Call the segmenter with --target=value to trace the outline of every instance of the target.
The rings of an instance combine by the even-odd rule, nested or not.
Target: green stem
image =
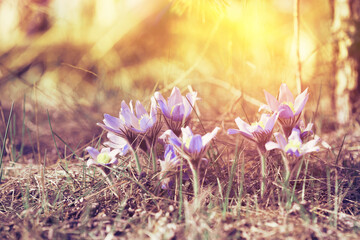
[[[285,171],[285,177],[284,179],[287,186],[288,180],[289,182],[290,172],[289,164],[288,160],[285,155],[282,154],[282,159],[284,163]]]
[[[194,166],[192,162],[189,162],[190,167],[192,171],[193,177],[193,183],[194,199],[195,207],[198,208],[200,207],[199,200],[198,198],[200,189],[199,170],[199,164],[197,164],[196,169]]]
[[[302,201],[304,201],[305,195],[305,187],[306,179],[308,168],[308,160],[306,160],[305,163],[305,170],[303,183],[302,190]]]
[[[179,221],[181,220],[182,216],[183,197],[182,192],[183,176],[183,159],[181,159],[180,171],[179,182],[179,213],[178,211],[179,217]]]
[[[157,171],[156,158],[156,152],[155,147],[152,147],[152,152],[151,150],[152,157],[152,159],[153,169],[155,173]]]
[[[193,174],[194,180],[193,178],[194,183],[193,187],[194,189],[195,205],[197,207],[199,206],[199,202],[198,195],[199,197],[200,184],[198,172],[198,169],[194,169]]]
[[[133,151],[136,163],[139,176],[139,178],[142,171],[141,166],[137,152],[135,150]]]
[[[295,191],[299,175],[300,175],[301,170],[303,163],[303,158],[301,158],[301,161],[299,166],[297,170],[297,173],[293,188],[290,202],[291,203],[293,202],[294,198]]]
[[[266,188],[266,159],[265,155],[264,155],[259,151],[260,156],[261,160],[261,198],[263,198]]]

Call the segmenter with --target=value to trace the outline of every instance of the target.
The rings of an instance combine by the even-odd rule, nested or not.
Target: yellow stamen
[[[170,115],[171,117],[172,115],[174,110],[176,105],[175,105],[171,108]]]
[[[190,147],[191,138],[187,138],[185,144],[185,146],[188,150]]]
[[[110,154],[103,152],[105,153],[100,153],[97,157],[97,162],[102,164],[106,164],[110,162],[111,160],[110,156],[108,155]]]
[[[293,113],[295,113],[294,105],[293,102],[285,102],[282,104],[285,104],[289,106]]]
[[[259,126],[263,129],[265,129],[265,124],[261,121],[257,122],[255,122],[251,124],[251,127],[256,128],[258,126]]]
[[[284,150],[285,150],[286,153],[290,148],[294,148],[298,150],[300,150],[301,142],[299,141],[294,140],[290,140],[286,146]]]

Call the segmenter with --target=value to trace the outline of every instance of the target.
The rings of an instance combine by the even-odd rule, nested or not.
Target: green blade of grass
[[[14,103],[14,101],[11,106],[10,112],[9,115],[5,132],[4,137],[2,148],[0,154],[0,184],[2,180],[3,170],[3,154],[5,150],[7,134],[8,134],[10,124],[13,111]]]
[[[228,205],[229,197],[232,187],[233,181],[238,160],[241,153],[238,153],[238,149],[236,147],[235,154],[235,158],[231,167],[231,169],[230,173],[227,187],[225,197],[225,201],[223,207],[223,218],[228,209]]]

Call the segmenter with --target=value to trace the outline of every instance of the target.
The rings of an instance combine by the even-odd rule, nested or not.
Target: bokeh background
[[[296,93],[295,73],[297,68],[296,63],[293,14],[293,1],[289,0],[151,0],[2,0],[0,4],[0,78],[1,102],[6,115],[13,100],[20,117],[24,105],[27,115],[25,122],[29,132],[39,132],[47,137],[51,136],[45,110],[49,110],[54,131],[62,134],[64,140],[76,145],[83,144],[101,131],[94,125],[101,120],[104,112],[117,116],[121,100],[142,100],[146,105],[155,90],[160,90],[167,96],[174,85],[185,92],[190,88],[200,93],[199,111],[202,119],[222,124],[233,121],[236,116],[244,117],[246,112],[251,121],[255,119],[259,103],[264,102],[263,88],[276,96],[280,84],[284,82]],[[303,89],[310,87],[310,98],[306,112],[307,119],[311,121],[318,105],[317,119],[320,132],[328,129],[325,123],[333,120],[334,112],[332,100],[334,88],[332,42],[332,22],[329,0],[300,0],[300,53],[302,64]],[[36,121],[35,114],[40,115]]]

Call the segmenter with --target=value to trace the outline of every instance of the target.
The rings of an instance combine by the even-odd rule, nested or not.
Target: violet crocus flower
[[[181,127],[187,126],[190,120],[190,115],[194,106],[196,100],[198,100],[196,92],[187,93],[186,97],[181,95],[180,88],[174,87],[172,91],[170,96],[167,102],[160,92],[154,92],[154,96],[159,105],[162,112],[165,117],[165,121],[169,128],[178,136],[180,135],[181,131]]]
[[[265,95],[268,105],[263,106],[259,109],[265,109],[269,110],[273,112],[280,112],[279,118],[279,122],[280,122],[283,128],[284,132],[287,137],[289,136],[293,128],[295,127],[299,120],[303,109],[309,97],[308,88],[307,88],[299,95],[294,99],[293,95],[285,83],[280,86],[279,98],[277,99],[268,92],[264,90]]]
[[[166,145],[164,155],[164,160],[159,160],[161,169],[159,176],[161,181],[161,188],[164,189],[169,189],[170,186],[172,182],[172,177],[170,172],[175,171],[176,167],[180,164],[180,159],[176,156],[173,145]]]
[[[102,148],[100,152],[96,149],[92,147],[87,147],[85,150],[90,154],[90,158],[87,162],[87,167],[94,166],[101,167],[102,170],[107,174],[111,171],[107,168],[118,163],[118,159],[115,157],[120,153],[120,149],[115,149],[111,151],[110,152],[110,148]]]
[[[273,142],[268,142],[265,146],[267,150],[277,149],[281,149],[284,153],[290,156],[299,157],[304,155],[305,154],[313,152],[319,151],[320,148],[316,145],[320,142],[320,138],[317,136],[314,137],[314,139],[309,141],[305,143],[302,141],[300,136],[301,132],[298,128],[294,128],[287,141],[285,138],[281,133],[275,133],[274,135],[276,139],[277,143]]]
[[[271,116],[267,114],[262,114],[260,120],[257,122],[253,123],[250,125],[242,120],[241,118],[237,117],[235,121],[239,129],[230,129],[228,130],[228,134],[237,134],[239,133],[247,139],[251,141],[256,143],[258,148],[262,154],[266,152],[265,145],[270,139],[272,135],[273,129],[277,119],[278,119],[279,113],[275,113],[271,115]]]
[[[181,128],[182,135],[181,139],[174,134],[170,132],[163,133],[170,135],[169,140],[170,144],[174,146],[174,147],[183,157],[189,161],[189,163],[194,164],[197,168],[197,165],[206,151],[210,142],[216,135],[220,128],[216,127],[213,131],[202,136],[198,134],[194,134],[188,126],[185,128]]]

